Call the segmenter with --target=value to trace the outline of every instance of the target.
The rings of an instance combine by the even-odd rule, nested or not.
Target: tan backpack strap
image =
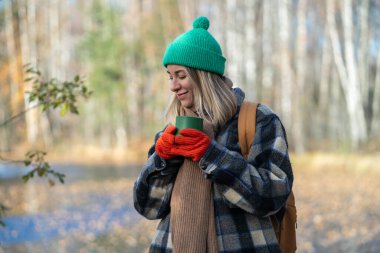
[[[270,216],[276,236],[279,242],[280,248],[282,253],[295,253],[297,248],[296,243],[296,237],[297,215],[295,204],[295,200],[293,192],[291,192],[288,198],[286,206],[286,210],[283,219],[280,225],[277,219],[275,214]],[[238,120],[238,135],[242,153],[247,160],[249,152],[251,146],[253,142],[256,129],[256,112],[258,104],[251,102],[243,102],[240,108]]]
[[[240,108],[238,120],[238,130],[239,142],[243,156],[247,159],[249,152],[251,144],[252,145],[255,133],[256,127],[256,111],[258,104],[253,102],[248,101],[244,101],[241,106]]]

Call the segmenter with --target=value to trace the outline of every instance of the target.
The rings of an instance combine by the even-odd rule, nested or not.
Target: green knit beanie
[[[209,20],[205,17],[201,16],[194,20],[193,25],[193,29],[186,32],[176,38],[166,49],[162,62],[165,67],[170,64],[173,64],[185,66],[203,70],[223,75],[224,73],[226,59],[223,57],[221,48],[219,44],[211,34],[207,30],[209,27]]]

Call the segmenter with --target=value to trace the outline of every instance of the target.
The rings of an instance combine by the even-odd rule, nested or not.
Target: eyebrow
[[[184,70],[180,69],[182,70],[177,70],[173,73],[176,74],[177,74],[181,72],[185,72],[186,74],[185,70]],[[170,75],[171,74],[167,69],[167,73]]]

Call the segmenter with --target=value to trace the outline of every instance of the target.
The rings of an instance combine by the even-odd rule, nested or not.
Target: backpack
[[[281,221],[280,222],[275,214],[270,216],[280,247],[282,253],[292,253],[296,251],[296,237],[297,217],[294,194],[292,190],[286,204],[285,212]],[[253,142],[254,137],[256,128],[256,111],[258,104],[251,102],[245,101],[241,106],[238,119],[238,129],[239,141],[241,148],[242,153],[246,159],[247,159],[250,148]]]

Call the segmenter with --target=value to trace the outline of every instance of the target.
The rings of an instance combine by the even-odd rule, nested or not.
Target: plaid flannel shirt
[[[216,134],[208,149],[199,162],[199,166],[203,171],[205,176],[213,181],[213,190],[214,208],[219,252],[229,253],[256,252],[280,252],[278,244],[269,215],[276,213],[283,209],[293,184],[293,175],[288,153],[288,147],[285,130],[279,118],[265,105],[258,105],[256,120],[256,133],[246,161],[242,155],[238,141],[238,114],[245,95],[242,90],[234,87],[234,93],[237,99],[238,109],[236,113]],[[154,238],[150,248],[150,252],[172,252],[170,217],[170,199],[177,172],[179,168],[178,164],[170,164],[154,153],[155,148],[154,144],[148,153],[148,159],[134,185],[134,204],[136,209],[140,214],[149,219],[161,219]],[[162,132],[156,135],[157,140]]]

